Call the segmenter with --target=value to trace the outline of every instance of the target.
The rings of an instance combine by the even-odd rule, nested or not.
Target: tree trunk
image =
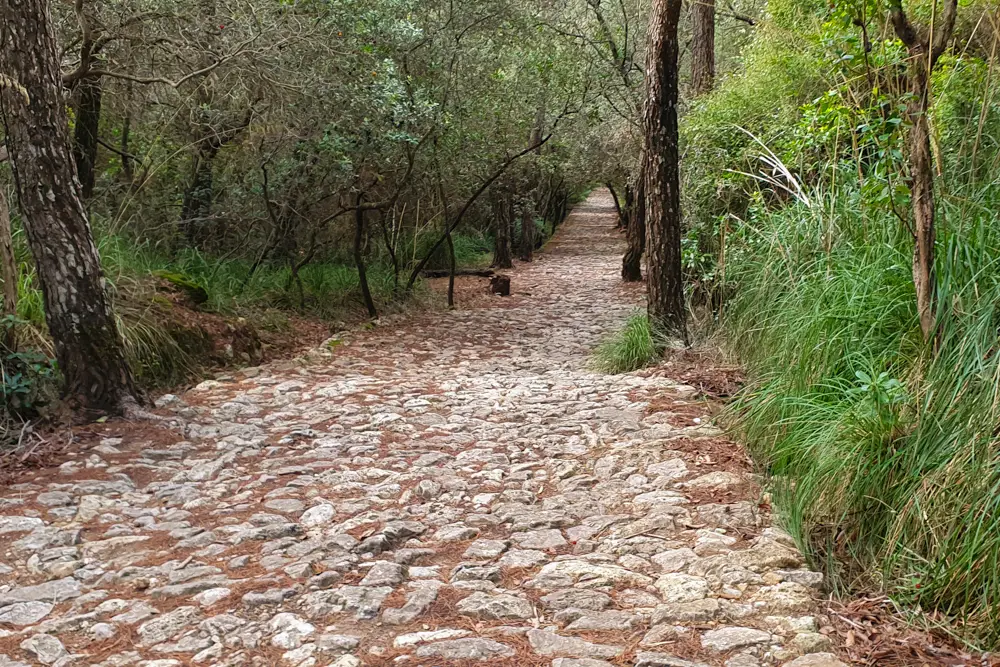
[[[533,210],[529,203],[527,198],[523,198],[521,210],[521,236],[519,246],[519,259],[524,262],[529,262],[533,261],[533,255],[535,240],[535,228]]]
[[[6,195],[1,185],[0,188],[0,267],[4,284],[3,295],[3,316],[17,317],[18,280],[17,267],[12,245],[12,231],[9,207]],[[17,350],[16,328],[12,322],[7,328],[5,336],[4,345],[9,353]]]
[[[670,333],[686,338],[684,297],[681,266],[681,218],[679,188],[679,161],[677,105],[678,95],[678,42],[677,33],[681,0],[653,0],[648,42],[646,73],[646,100],[644,113],[647,252],[648,315],[652,324]]]
[[[99,259],[74,169],[68,122],[63,101],[57,46],[47,0],[0,0],[0,13],[5,20],[4,40],[0,47],[0,71],[13,76],[27,90],[30,102],[9,89],[2,92],[9,129],[7,138],[23,220],[24,229],[35,260],[43,294],[48,327],[65,384],[65,393],[72,406],[87,413],[121,412],[138,401],[140,396],[125,358],[123,346],[109,304]]]
[[[627,219],[626,234],[628,246],[622,265],[622,279],[627,282],[637,282],[642,280],[641,266],[646,244],[646,221],[645,180],[641,171],[640,175],[634,184],[630,184],[626,189],[626,215]]]
[[[360,287],[364,304],[367,310],[370,320],[378,319],[378,313],[371,294],[367,277],[363,254],[364,226],[365,211],[362,207],[363,197],[359,194],[356,201],[355,220],[355,230],[353,250],[353,254],[358,273]]]
[[[616,229],[623,229],[627,228],[627,217],[619,196],[613,184],[610,181],[605,184],[612,197],[617,216]]]
[[[506,200],[503,196],[495,196],[493,204],[495,235],[495,248],[492,266],[501,269],[509,269],[513,267],[510,230],[511,222]]]
[[[935,254],[935,222],[934,179],[929,127],[927,118],[929,109],[929,77],[925,55],[911,58],[910,70],[911,98],[906,109],[912,123],[908,138],[911,195],[914,221],[915,244],[912,270],[920,324],[925,340],[930,340],[934,336],[935,320],[933,309],[935,296],[934,258]]]
[[[209,237],[208,229],[213,193],[213,161],[218,151],[211,143],[203,142],[194,155],[188,185],[185,190],[182,204],[181,223],[182,229],[189,245],[198,249],[203,249]]]
[[[451,233],[449,232],[447,236],[447,243],[449,254],[449,280],[447,296],[448,307],[452,310],[455,306],[454,295],[456,272],[457,267],[455,249]]]
[[[692,93],[695,97],[710,93],[714,87],[715,71],[715,0],[694,0],[691,7],[692,29],[691,76]]]
[[[521,235],[519,253],[519,259],[523,262],[533,262],[533,255],[535,239],[535,227],[533,219],[527,213],[523,213],[522,220]]]
[[[901,0],[889,0],[890,18],[897,36],[907,48],[909,57],[908,81],[911,95],[907,105],[907,116],[910,123],[907,140],[911,198],[913,213],[913,232],[915,244],[912,270],[919,320],[924,339],[929,342],[935,337],[936,327],[935,318],[936,280],[934,272],[936,235],[935,226],[934,176],[928,117],[930,104],[930,76],[937,62],[952,38],[957,14],[957,0],[945,0],[940,16],[933,15],[935,21],[930,30],[919,29],[910,22],[903,8]]]
[[[133,81],[126,81],[126,104],[127,106],[122,126],[121,133],[120,145],[122,165],[122,173],[125,181],[130,185],[134,182],[134,174],[132,162],[130,155],[130,138],[132,115],[133,89]]]
[[[102,95],[102,85],[100,77],[87,77],[79,81],[74,142],[74,158],[84,198],[89,199],[93,194],[96,175],[96,161],[97,157]]]

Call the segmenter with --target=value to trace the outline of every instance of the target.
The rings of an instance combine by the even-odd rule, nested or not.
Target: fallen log
[[[459,270],[454,273],[457,276],[492,277],[495,273],[493,269],[467,269],[465,270]],[[424,278],[444,278],[449,277],[450,271],[446,269],[444,270],[425,270],[420,273]]]

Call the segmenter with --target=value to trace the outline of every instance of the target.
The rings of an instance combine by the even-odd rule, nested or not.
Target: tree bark
[[[645,179],[641,171],[639,176],[634,184],[630,184],[626,187],[625,200],[627,250],[623,259],[622,272],[622,279],[627,282],[637,282],[642,280],[641,266],[646,244],[646,214],[645,191]]]
[[[693,95],[697,97],[711,92],[714,86],[715,72],[715,0],[694,0],[691,7],[692,29],[691,82]]]
[[[26,235],[35,261],[44,298],[47,325],[54,344],[57,361],[65,382],[65,394],[71,405],[85,413],[120,413],[141,399],[125,357],[123,345],[110,309],[100,262],[74,169],[68,121],[62,98],[62,85],[57,46],[47,0],[0,0],[0,12],[5,22],[0,50],[0,71],[13,75],[28,92],[29,101],[7,89],[0,94],[9,131],[7,138]]]
[[[644,112],[644,145],[646,193],[648,315],[653,325],[686,340],[684,295],[681,268],[681,220],[679,182],[679,160],[677,104],[678,98],[678,28],[681,0],[653,0],[648,42],[646,73],[646,100]]]
[[[3,315],[16,317],[17,313],[18,281],[17,267],[12,245],[12,231],[9,207],[5,192],[0,187],[0,267],[4,284],[3,293]],[[4,345],[9,352],[17,351],[17,333],[16,328],[12,323],[7,329],[5,334]]]
[[[78,99],[75,112],[76,117],[74,141],[74,159],[84,199],[92,198],[96,177],[96,169],[102,97],[102,83],[100,77],[86,77],[79,82],[77,91]]]

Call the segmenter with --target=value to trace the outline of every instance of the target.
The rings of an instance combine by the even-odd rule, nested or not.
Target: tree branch
[[[106,142],[105,140],[98,138],[97,141],[101,146],[125,159],[132,160],[137,162],[142,161],[137,156],[121,150]]]
[[[413,270],[407,283],[407,290],[412,288],[424,267],[433,255],[459,225],[467,212],[483,193],[499,178],[505,173],[509,166],[519,159],[539,149],[552,138],[554,134],[550,133],[539,141],[505,160],[480,186],[466,201],[454,219],[450,222],[446,222],[446,231]]]
[[[953,34],[957,15],[957,0],[945,0],[944,7],[941,17],[941,25],[934,28],[933,43],[931,46],[931,64],[933,65],[945,50]]]
[[[889,8],[890,18],[897,36],[904,44],[908,48],[914,48],[920,46],[921,41],[918,32],[909,20],[904,11],[902,5],[902,0],[889,0]]]

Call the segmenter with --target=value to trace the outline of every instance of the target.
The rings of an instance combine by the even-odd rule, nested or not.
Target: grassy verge
[[[243,259],[211,257],[189,249],[172,256],[122,238],[105,236],[97,241],[113,301],[113,307],[131,366],[142,384],[148,388],[176,386],[204,374],[205,367],[257,363],[267,342],[292,350],[303,344],[320,342],[324,333],[365,317],[356,267],[349,261],[330,258],[304,266],[295,281],[288,263],[263,264],[251,273],[252,262]],[[19,258],[18,353],[0,351],[3,381],[0,385],[3,412],[32,413],[56,394],[53,387],[56,377],[47,363],[37,366],[34,350],[42,360],[53,353],[46,334],[43,297],[21,234],[15,239]],[[390,261],[377,255],[369,260],[367,275],[374,299],[383,313],[403,309],[410,295],[422,299],[427,294],[420,286],[404,299]],[[482,235],[455,235],[456,258],[460,267],[488,265],[491,248]],[[399,278],[404,284],[408,274],[404,268]],[[26,351],[33,355],[29,360],[20,358]]]
[[[783,522],[836,588],[888,591],[905,609],[931,611],[971,640],[994,647],[1000,640],[1000,507],[1000,460],[997,437],[1000,412],[1000,230],[994,211],[1000,199],[996,191],[981,191],[945,201],[938,262],[940,336],[934,351],[923,344],[917,321],[910,268],[912,248],[908,233],[891,215],[863,212],[855,192],[846,189],[834,196],[755,215],[732,242],[727,271],[736,288],[723,324],[732,347],[756,381],[732,407],[731,418],[770,478],[775,506]]]

